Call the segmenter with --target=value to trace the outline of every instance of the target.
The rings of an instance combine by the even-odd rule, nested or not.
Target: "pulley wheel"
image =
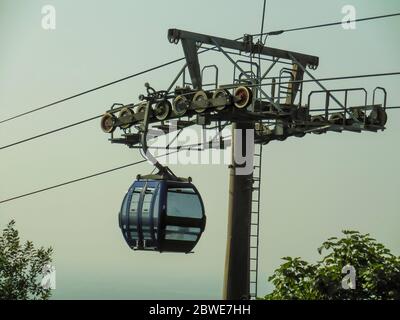
[[[213,94],[212,98],[215,99],[223,97],[223,98],[227,99],[227,98],[229,94],[226,90],[222,89],[217,89]],[[223,110],[225,107],[225,105],[223,106],[216,107],[216,110]]]
[[[368,117],[368,122],[373,125],[384,126],[387,122],[387,114],[383,107],[379,106],[376,107],[375,106]]]
[[[335,113],[330,116],[329,121],[330,122],[334,124],[341,125],[339,124],[344,124],[344,122],[345,118],[343,113]]]
[[[249,106],[252,100],[252,90],[244,86],[239,86],[241,87],[236,88],[234,92],[235,103],[234,103],[237,108],[241,109],[246,107]]]
[[[102,116],[101,121],[101,129],[106,133],[111,133],[115,130],[116,126],[115,125],[116,121],[116,117],[112,114],[110,113],[106,113]]]
[[[139,105],[136,110],[136,113],[144,113],[146,109],[146,105],[144,104],[140,105]]]
[[[125,107],[120,112],[118,118],[120,118],[134,115],[134,111],[132,109]],[[125,129],[129,128],[132,125],[129,123],[124,124],[120,125],[120,128]]]
[[[325,122],[325,118],[322,116],[315,116],[311,117],[311,122]],[[312,133],[316,134],[320,134],[324,133],[324,130],[314,130],[316,131],[312,131]]]
[[[168,100],[164,100],[159,102],[155,105],[154,112],[156,118],[161,121],[165,120],[169,115],[171,110],[171,104]]]
[[[198,91],[194,96],[192,101],[195,102],[199,102],[204,101],[206,104],[208,100],[207,94],[203,91]],[[195,108],[194,110],[198,113],[204,112],[207,109],[205,108]]]
[[[186,112],[189,106],[189,102],[185,96],[178,95],[173,101],[172,108],[174,113],[178,116],[183,116]]]

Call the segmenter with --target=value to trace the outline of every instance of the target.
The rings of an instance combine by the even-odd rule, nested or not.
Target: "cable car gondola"
[[[204,229],[206,220],[203,203],[199,193],[194,185],[188,181],[173,180],[160,178],[161,179],[139,179],[135,181],[129,189],[124,198],[119,216],[119,224],[124,237],[128,245],[135,250],[149,250],[163,252],[180,252],[187,253],[191,252],[199,240]]]

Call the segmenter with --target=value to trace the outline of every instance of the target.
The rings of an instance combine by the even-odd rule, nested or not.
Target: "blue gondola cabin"
[[[205,227],[206,219],[203,202],[199,193],[196,188],[192,183],[188,182],[164,180],[149,180],[141,179],[134,182],[126,194],[123,201],[119,215],[119,224],[127,244],[134,250],[148,250],[162,252],[178,252],[187,253],[191,252],[199,240]]]

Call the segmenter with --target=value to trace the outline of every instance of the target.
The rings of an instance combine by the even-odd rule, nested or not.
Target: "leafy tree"
[[[378,299],[400,299],[400,257],[393,256],[388,249],[367,234],[363,235],[356,231],[343,231],[344,237],[340,239],[333,237],[324,242],[318,251],[321,256],[323,251],[327,253],[322,260],[314,264],[309,263],[298,258],[287,257],[283,258],[286,262],[281,265],[268,280],[274,284],[275,288],[272,292],[264,297],[269,300],[278,299],[296,299],[343,300],[350,299],[355,300]],[[347,274],[342,272],[342,268],[349,265],[354,267],[356,274],[355,288],[345,290],[342,285],[342,280]]]
[[[43,267],[51,262],[52,248],[44,249],[43,247],[35,249],[33,243],[28,241],[24,244],[20,243],[18,232],[15,228],[15,221],[11,221],[3,231],[2,235],[0,235],[0,299],[14,300],[39,299],[47,300],[51,294],[50,289],[46,289],[41,286],[42,273]]]

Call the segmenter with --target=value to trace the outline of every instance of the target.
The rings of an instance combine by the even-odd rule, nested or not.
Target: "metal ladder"
[[[261,177],[262,155],[262,144],[256,144],[254,154],[254,163],[252,197],[251,211],[250,242],[250,255],[249,259],[250,271],[250,287],[249,289],[250,299],[257,299],[258,266],[259,248],[259,229],[260,215],[259,217],[260,209],[260,197]]]

